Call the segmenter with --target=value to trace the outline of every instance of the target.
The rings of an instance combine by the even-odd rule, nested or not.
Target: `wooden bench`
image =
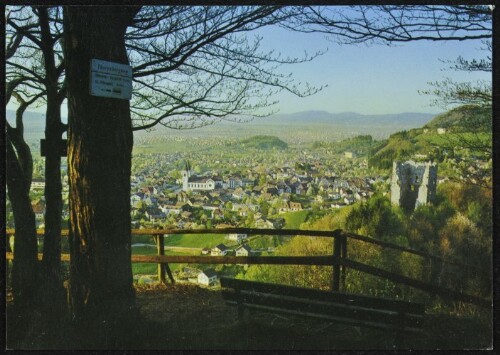
[[[404,332],[421,332],[425,308],[424,304],[405,301],[326,291],[234,279],[222,277],[221,282],[223,296],[227,303],[238,306],[238,316],[241,320],[244,315],[244,309],[251,309],[309,317],[348,324],[361,327],[368,327],[388,330],[395,335],[394,346],[403,346]]]

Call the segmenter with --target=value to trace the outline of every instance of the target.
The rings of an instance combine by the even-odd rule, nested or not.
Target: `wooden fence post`
[[[156,234],[155,237],[157,245],[157,253],[160,257],[161,256],[165,255],[164,244],[164,235],[162,234]],[[163,264],[162,263],[158,263],[158,278],[159,282],[165,283],[166,279],[165,278],[165,269]]]
[[[337,291],[338,293],[340,286],[340,265],[338,262],[341,256],[341,240],[339,231],[336,230],[333,235],[334,235],[333,255],[335,259],[335,262],[333,266],[332,290],[333,291]]]
[[[168,263],[163,264],[164,266],[164,270],[166,270],[168,276],[172,284],[175,284],[175,280],[172,273]]]
[[[346,260],[347,256],[347,238],[346,236],[342,234],[341,238],[340,236],[341,242],[341,258]],[[346,283],[346,266],[342,264],[341,269],[341,288],[345,293],[346,289],[345,285]]]

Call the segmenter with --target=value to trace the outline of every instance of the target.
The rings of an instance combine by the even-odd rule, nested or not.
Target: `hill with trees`
[[[460,132],[474,130],[486,132],[491,130],[491,120],[492,114],[491,107],[483,107],[475,105],[463,105],[436,116],[423,127],[426,128],[443,128],[452,129],[455,131]]]
[[[411,130],[409,131],[404,131],[396,133],[390,136],[388,140],[382,141],[378,148],[374,149],[372,156],[369,159],[369,165],[381,169],[391,169],[393,161],[398,160],[404,160],[421,151],[425,151],[422,146],[418,144],[418,137],[423,130]]]
[[[240,141],[241,146],[248,148],[253,148],[263,150],[277,149],[282,150],[288,148],[288,144],[283,141],[277,137],[273,136],[259,135],[257,136],[253,136],[249,138]]]
[[[370,155],[372,151],[380,146],[382,142],[373,139],[372,135],[361,135],[351,138],[345,139],[339,142],[325,142],[315,141],[312,146],[313,149],[321,148],[325,148],[330,149],[336,154],[340,154],[347,151],[350,151],[354,153],[358,156]]]
[[[437,116],[422,128],[413,129],[392,134],[387,140],[381,141],[380,146],[374,150],[369,160],[369,166],[381,169],[391,169],[393,161],[412,159],[419,155],[428,160],[442,162],[445,156],[454,156],[457,151],[468,150],[467,154],[474,154],[478,155],[490,154],[492,137],[491,132],[492,113],[490,108],[473,105],[462,105]],[[440,134],[437,129],[443,127],[446,131]]]

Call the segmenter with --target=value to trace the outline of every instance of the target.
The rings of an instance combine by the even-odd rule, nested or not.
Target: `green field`
[[[228,241],[226,238],[226,234],[180,234],[176,235],[169,235],[165,237],[165,246],[177,246],[181,247],[202,248],[211,248],[219,244],[223,243],[228,245]]]
[[[292,212],[285,213],[282,215],[285,220],[285,225],[284,229],[300,229],[301,224],[305,222],[307,219],[310,213],[310,211],[304,210],[300,211]]]
[[[132,266],[133,274],[157,274],[157,264],[153,263],[133,263]],[[141,247],[132,247],[132,255],[156,255],[157,253],[156,248],[143,246]],[[164,255],[198,255],[200,254],[197,250],[176,251],[166,250]],[[186,265],[187,264],[169,264],[170,268],[172,272]]]
[[[157,264],[141,263],[133,263],[132,266],[132,270],[134,275],[153,275],[157,273]]]
[[[223,243],[228,246],[231,245],[226,238],[226,234],[180,234],[176,235],[169,235],[165,237],[164,242],[165,247],[170,247],[198,248],[201,250],[183,250],[179,251],[168,250],[164,251],[166,255],[200,255],[203,247],[211,248],[219,244]],[[134,274],[157,274],[157,264],[151,263],[133,263],[132,269]],[[156,255],[158,250],[154,247],[141,246],[139,247],[132,247],[132,255]],[[150,236],[133,236],[133,243],[144,243],[154,245],[154,239]],[[187,264],[170,264],[170,269],[173,271],[185,266]]]
[[[173,235],[166,235],[164,239],[164,246],[173,246],[195,248],[211,248],[219,244],[223,243],[227,245],[231,244],[226,238],[226,234],[177,234]],[[153,237],[149,235],[136,235],[132,237],[132,244],[136,243],[155,244]]]
[[[285,240],[289,239],[289,237],[281,236],[265,236],[259,235],[249,239],[248,245],[253,249],[266,249],[270,247],[274,248],[282,244]]]
[[[132,268],[133,274],[157,274],[157,264],[143,263],[132,263]],[[157,253],[156,248],[150,247],[132,247],[132,255],[156,255]]]
[[[156,244],[152,235],[132,235],[132,244],[138,243],[151,244]]]

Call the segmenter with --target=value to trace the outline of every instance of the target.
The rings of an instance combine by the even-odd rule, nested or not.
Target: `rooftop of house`
[[[214,269],[210,268],[205,270],[202,273],[206,275],[206,276],[210,278],[216,276],[217,276],[217,272]]]
[[[211,181],[213,181],[215,180],[210,177],[203,177],[193,176],[188,179],[189,182],[204,183]]]
[[[219,245],[216,246],[214,247],[220,250],[223,251],[227,250],[227,247],[223,244],[217,244]]]
[[[238,249],[238,250],[240,249],[244,249],[249,252],[252,251],[251,247],[246,244],[241,245]]]

